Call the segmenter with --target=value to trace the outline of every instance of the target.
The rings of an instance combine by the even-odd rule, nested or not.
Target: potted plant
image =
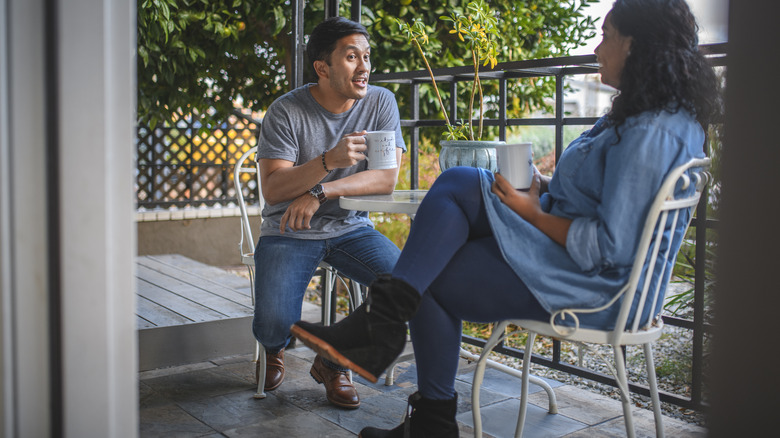
[[[487,168],[492,171],[496,171],[495,156],[495,146],[505,142],[497,141],[483,141],[484,100],[482,84],[479,75],[480,66],[488,66],[492,69],[497,63],[496,55],[498,51],[499,35],[496,18],[483,0],[474,0],[467,3],[464,11],[452,10],[450,15],[439,18],[451,24],[449,33],[457,35],[458,39],[467,45],[470,56],[470,62],[474,70],[474,78],[471,85],[468,107],[468,123],[453,124],[447,113],[435,78],[423,47],[429,44],[429,37],[424,23],[416,19],[409,23],[397,19],[400,29],[421,56],[431,79],[438,103],[446,124],[447,130],[444,134],[445,140],[441,142],[442,149],[438,160],[442,170],[459,165]],[[473,117],[475,101],[478,106],[478,125],[475,133]]]

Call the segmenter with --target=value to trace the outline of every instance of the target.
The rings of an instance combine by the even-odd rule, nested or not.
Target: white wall
[[[727,41],[728,25],[728,0],[688,0],[689,5],[696,18],[700,28],[699,39],[701,44],[719,43]],[[601,27],[603,23],[603,19],[612,7],[614,0],[602,0],[592,4],[585,9],[586,14],[597,19],[595,24],[596,36],[590,40],[588,44],[572,51],[572,55],[592,54],[595,48],[600,42]]]
[[[136,241],[133,203],[136,2],[132,0],[0,0],[0,209],[0,348],[2,352],[0,421],[2,437],[128,437],[137,436],[138,414],[134,262]]]

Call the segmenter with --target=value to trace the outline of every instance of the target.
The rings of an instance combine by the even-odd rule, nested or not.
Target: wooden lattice
[[[198,116],[188,115],[174,122],[163,124],[153,128],[139,125],[137,129],[137,168],[136,181],[137,207],[147,209],[179,207],[221,206],[235,206],[237,197],[232,178],[232,172],[236,162],[247,150],[256,145],[260,125],[257,121],[237,116],[231,116],[217,128],[202,128]],[[244,196],[249,203],[257,202],[257,183],[244,184]]]

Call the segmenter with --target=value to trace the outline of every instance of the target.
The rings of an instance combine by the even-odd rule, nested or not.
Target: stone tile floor
[[[139,376],[140,437],[355,437],[364,426],[393,427],[399,424],[405,410],[407,397],[416,390],[416,377],[414,361],[398,364],[394,386],[384,386],[384,378],[374,385],[355,375],[355,380],[362,403],[358,410],[343,410],[329,404],[325,398],[324,389],[310,377],[309,370],[315,353],[303,345],[286,351],[286,378],[282,386],[261,400],[254,399],[254,367],[251,356],[235,356],[201,363],[142,372]],[[526,437],[625,437],[621,406],[618,401],[558,382],[549,381],[557,396],[559,414],[547,414],[547,394],[539,387],[531,385],[525,433]],[[481,399],[484,437],[513,437],[519,404],[520,380],[489,367],[482,388]],[[462,359],[456,387],[459,394],[458,415],[461,437],[473,436],[471,409],[471,382],[474,365]],[[706,429],[667,417],[664,421],[666,437],[706,437]],[[633,410],[637,436],[655,436],[652,412],[641,408]]]

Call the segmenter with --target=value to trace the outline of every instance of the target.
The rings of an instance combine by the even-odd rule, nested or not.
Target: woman
[[[409,320],[418,373],[419,390],[410,399],[413,410],[407,426],[412,437],[457,437],[455,378],[461,339],[461,320],[485,322],[516,318],[546,320],[562,308],[596,308],[609,302],[626,282],[646,213],[667,172],[695,157],[703,157],[704,127],[718,107],[717,79],[698,49],[695,20],[684,0],[617,0],[604,21],[602,42],[595,50],[602,82],[619,90],[610,111],[565,150],[550,181],[537,174],[528,193],[517,191],[499,175],[472,168],[453,168],[440,175],[420,206],[408,240],[391,275],[381,278],[371,285],[368,303],[334,326],[324,328],[300,321],[293,326],[292,333],[321,354],[373,380],[397,357],[404,345],[405,321]],[[366,427],[360,437],[405,437],[403,424],[390,432]],[[580,326],[603,327],[607,312],[580,317]]]

